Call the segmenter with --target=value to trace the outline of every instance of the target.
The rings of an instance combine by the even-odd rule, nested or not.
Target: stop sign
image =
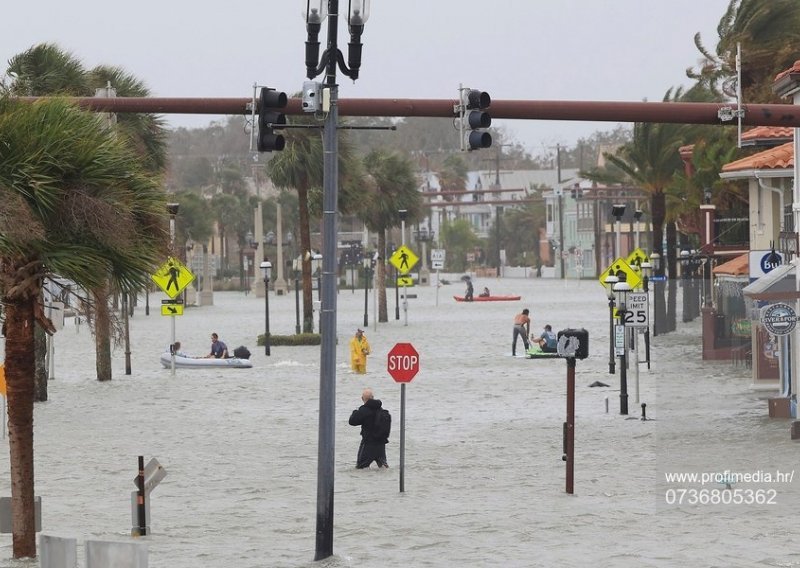
[[[415,377],[419,370],[419,354],[411,343],[398,343],[388,352],[387,370],[394,380],[399,383],[408,383]]]

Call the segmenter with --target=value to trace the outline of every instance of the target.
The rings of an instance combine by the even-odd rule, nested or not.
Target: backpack
[[[388,410],[381,408],[376,411],[372,432],[372,437],[375,441],[387,443],[391,430],[391,416]]]
[[[250,351],[244,346],[240,346],[235,349],[233,353],[234,357],[241,359],[249,359],[251,355]]]

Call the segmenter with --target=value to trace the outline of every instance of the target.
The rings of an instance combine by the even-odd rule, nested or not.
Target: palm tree
[[[322,139],[317,128],[298,128],[285,131],[286,145],[284,150],[274,155],[268,163],[268,174],[273,183],[280,188],[293,189],[297,191],[299,204],[299,224],[302,265],[303,311],[303,332],[308,333],[313,332],[313,314],[311,268],[311,237],[310,224],[313,213],[320,213],[322,205],[323,175],[323,150]],[[339,178],[338,206],[339,212],[346,214],[358,206],[358,196],[362,193],[363,178],[360,167],[354,156],[352,147],[340,130],[338,164]],[[293,119],[293,123],[305,124],[311,127],[318,125],[312,119],[302,117]]]
[[[56,274],[71,279],[86,288],[97,288],[107,281],[129,293],[143,288],[167,247],[165,198],[156,179],[142,167],[140,159],[124,139],[107,129],[99,116],[81,111],[58,98],[25,105],[5,97],[0,98],[0,289],[0,298],[6,310],[6,372],[13,524],[13,557],[35,557],[33,447],[34,321],[52,332],[54,327],[44,315],[39,299],[44,279]]]
[[[378,321],[388,322],[386,290],[386,265],[385,261],[386,241],[386,230],[401,225],[400,210],[406,210],[406,221],[413,223],[422,217],[423,199],[416,186],[416,181],[410,160],[397,154],[380,149],[369,153],[364,159],[365,167],[373,182],[369,194],[358,214],[369,230],[378,233],[378,251],[382,261],[377,263],[376,280],[376,289],[378,293]]]
[[[714,54],[705,47],[699,33],[695,35],[695,46],[705,58],[699,69],[688,69],[687,74],[715,94],[718,100],[735,97],[737,80],[736,61],[737,44],[741,44],[742,91],[744,102],[749,103],[757,102],[762,103],[779,102],[771,90],[773,80],[778,73],[792,66],[797,57],[797,47],[800,43],[800,4],[795,0],[731,0],[717,28],[719,40]]]
[[[151,94],[144,83],[117,67],[99,66],[87,72],[78,59],[53,44],[39,44],[10,59],[8,72],[15,77],[10,86],[11,94],[37,96],[58,94],[78,96],[92,96],[98,88],[112,86],[119,96],[145,97]],[[139,154],[147,170],[156,173],[164,170],[166,163],[166,134],[163,121],[154,115],[139,113],[128,113],[117,117],[117,135],[126,138]],[[102,381],[112,379],[111,354],[111,315],[108,306],[110,288],[106,282],[90,290],[94,299],[90,308],[94,313],[92,329],[95,334],[97,378]]]

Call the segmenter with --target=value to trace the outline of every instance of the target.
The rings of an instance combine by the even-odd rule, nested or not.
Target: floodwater
[[[334,557],[314,563],[315,548],[319,374],[319,347],[273,347],[270,358],[254,342],[264,328],[264,300],[251,294],[215,292],[213,306],[190,308],[175,323],[184,350],[205,355],[215,330],[231,349],[243,343],[253,352],[254,369],[161,369],[157,357],[170,340],[170,319],[159,314],[160,295],[151,296],[149,317],[141,301],[131,321],[132,375],[124,375],[124,348],[114,351],[114,379],[106,384],[95,381],[93,345],[88,327],[71,321],[55,337],[55,376],[49,384],[49,401],[35,406],[36,493],[43,498],[43,533],[78,538],[80,567],[85,539],[129,540],[137,455],[158,459],[168,474],[151,495],[151,534],[139,540],[148,544],[151,568],[258,567],[496,566],[513,567],[589,566],[595,567],[800,566],[800,549],[795,534],[800,481],[765,482],[764,474],[793,473],[799,448],[789,437],[789,421],[768,419],[767,394],[750,391],[749,371],[726,363],[700,361],[700,321],[680,325],[677,332],[653,338],[651,370],[640,364],[640,401],[635,401],[633,368],[628,372],[630,416],[619,415],[619,374],[608,374],[608,310],[603,288],[594,280],[474,279],[477,291],[488,285],[495,294],[522,294],[522,302],[456,303],[451,296],[465,291],[456,274],[450,285],[413,288],[407,315],[395,320],[394,294],[389,295],[390,322],[375,326],[372,294],[367,301],[370,325],[365,331],[373,349],[365,377],[349,372],[348,340],[364,318],[364,291],[344,289],[338,293]],[[531,360],[509,356],[513,316],[524,307],[531,308],[534,332],[550,322],[554,330],[584,326],[590,333],[590,357],[576,365],[575,495],[565,494],[565,464],[562,459],[566,364],[563,360]],[[354,469],[359,432],[346,421],[368,385],[394,416],[387,471]],[[400,387],[386,373],[387,353],[396,342],[411,342],[421,354],[421,373],[406,387],[405,492],[399,490]],[[295,295],[270,296],[271,331],[290,335],[295,329]],[[39,563],[11,560],[11,535],[0,535],[0,566],[31,567]],[[665,481],[665,473],[708,473],[708,483]],[[0,452],[0,495],[10,495],[7,451]],[[640,420],[640,402],[647,403],[647,421]],[[594,380],[610,384],[608,388],[589,388]]]

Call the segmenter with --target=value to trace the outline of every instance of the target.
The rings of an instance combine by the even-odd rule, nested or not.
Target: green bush
[[[320,345],[321,341],[321,338],[320,334],[314,333],[300,333],[302,334],[284,335],[280,335],[270,334],[270,346],[289,346],[312,345]],[[259,334],[257,340],[257,345],[263,347],[265,334]]]

